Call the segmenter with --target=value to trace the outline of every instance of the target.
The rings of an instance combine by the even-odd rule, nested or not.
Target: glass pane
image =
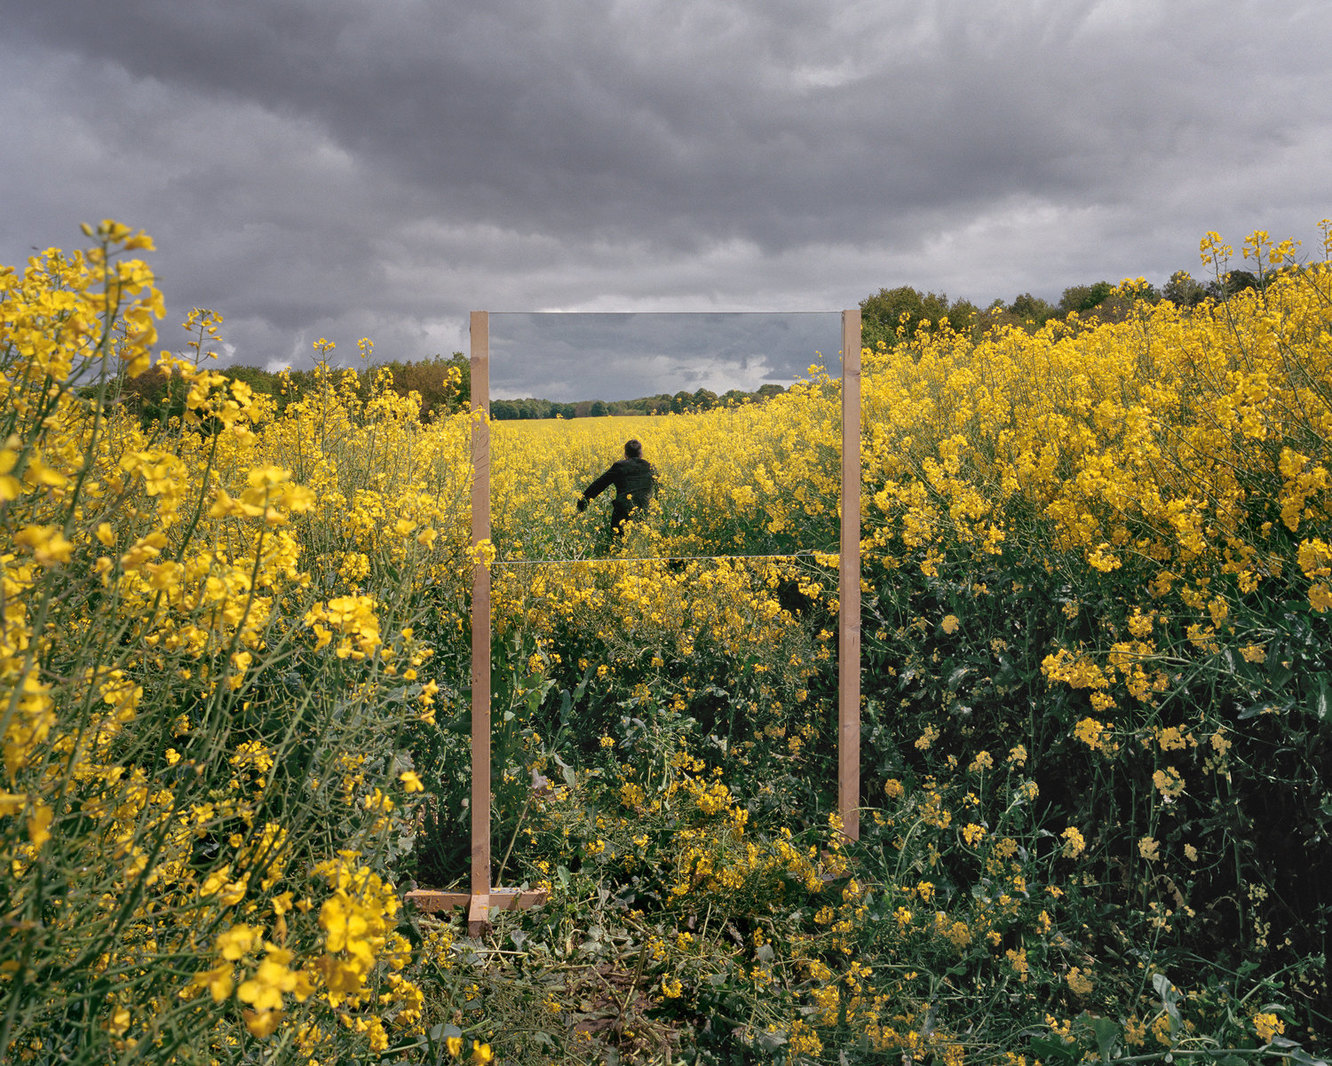
[[[675,559],[836,552],[840,453],[840,312],[801,313],[607,314],[493,313],[489,316],[492,474],[492,537],[502,561],[612,557]],[[655,494],[646,512],[635,509],[643,485],[628,484],[642,465],[622,464],[629,440],[638,441],[656,476]],[[580,512],[576,507],[583,492],[601,487],[604,474],[613,482]],[[631,495],[617,507],[613,499],[627,488]]]

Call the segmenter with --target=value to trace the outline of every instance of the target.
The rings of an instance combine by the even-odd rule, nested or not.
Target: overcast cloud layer
[[[1055,301],[1065,286],[1144,275],[1158,284],[1181,267],[1202,274],[1196,247],[1211,229],[1236,246],[1255,227],[1316,247],[1316,221],[1332,212],[1332,6],[1325,0],[872,0],[587,0],[0,0],[0,89],[5,119],[0,166],[0,262],[18,266],[35,247],[80,245],[79,222],[111,217],[149,232],[170,310],[162,343],[179,348],[190,306],[220,310],[230,360],[252,365],[309,364],[312,340],[327,335],[349,359],[367,334],[383,360],[467,350],[467,311],[829,310],[852,306],[880,288],[907,284],[984,304],[1028,291]],[[693,376],[714,389],[725,382],[710,371]],[[533,358],[532,385],[552,379]]]

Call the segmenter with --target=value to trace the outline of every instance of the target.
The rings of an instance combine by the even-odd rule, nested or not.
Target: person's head
[[[624,453],[627,458],[637,458],[641,457],[642,449],[641,443],[636,439],[629,439],[624,446]]]

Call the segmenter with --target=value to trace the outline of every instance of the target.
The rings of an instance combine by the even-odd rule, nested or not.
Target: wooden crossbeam
[[[422,911],[434,912],[462,907],[470,907],[477,898],[466,892],[417,889],[405,893],[405,899]],[[506,889],[497,887],[479,899],[492,910],[527,909],[546,901],[547,893],[543,890]]]
[[[490,928],[490,912],[497,911],[530,909],[545,902],[548,897],[545,891],[494,888],[484,895],[475,895],[465,892],[454,892],[423,889],[412,890],[405,894],[405,900],[419,910],[430,913],[466,908],[468,912],[468,931],[470,936],[483,936]]]

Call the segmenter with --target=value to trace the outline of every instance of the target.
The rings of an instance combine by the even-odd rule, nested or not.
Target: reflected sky
[[[811,363],[822,362],[835,377],[840,373],[841,312],[837,311],[769,313],[490,313],[489,318],[490,343],[490,394],[493,399],[541,398],[563,403],[598,399],[610,401],[704,389],[720,395],[733,388],[751,392],[770,382],[786,386],[807,375]]]

